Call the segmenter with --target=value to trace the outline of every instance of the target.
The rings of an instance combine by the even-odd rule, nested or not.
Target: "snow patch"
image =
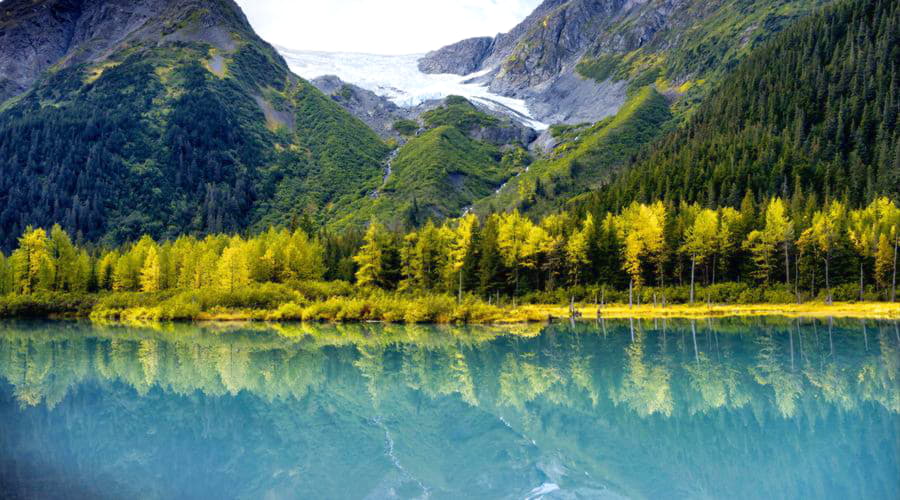
[[[294,50],[281,47],[277,47],[293,72],[304,78],[311,79],[327,75],[334,75],[345,81],[386,97],[401,107],[414,107],[426,101],[445,98],[450,95],[460,95],[496,111],[503,111],[515,115],[526,125],[536,130],[546,130],[548,125],[535,120],[532,116],[525,101],[491,93],[487,87],[470,81],[491,72],[487,70],[464,76],[448,74],[426,74],[419,71],[418,64],[421,54],[390,56],[354,53],[338,53]]]

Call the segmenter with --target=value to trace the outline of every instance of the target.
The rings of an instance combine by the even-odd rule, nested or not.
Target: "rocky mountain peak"
[[[432,74],[454,74],[463,76],[471,74],[480,68],[485,58],[489,56],[494,44],[494,38],[488,37],[480,37],[467,39],[426,54],[419,62],[419,68],[423,73]]]
[[[143,43],[162,44],[183,41],[201,41],[223,50],[233,50],[235,34],[256,37],[239,7],[230,0],[6,0],[0,6],[0,103],[25,91],[48,69],[58,69],[81,63],[101,61],[118,50],[130,45]]]

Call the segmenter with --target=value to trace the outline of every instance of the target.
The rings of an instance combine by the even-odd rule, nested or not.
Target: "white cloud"
[[[541,0],[320,0],[237,0],[260,35],[271,43],[295,49],[383,54],[401,54],[422,53],[467,38],[477,36],[490,36],[507,31],[521,21],[537,7]]]

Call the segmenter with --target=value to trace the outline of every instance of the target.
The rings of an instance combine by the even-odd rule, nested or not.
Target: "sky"
[[[257,32],[268,42],[291,49],[336,52],[352,52],[391,55],[424,53],[469,37],[492,36],[509,30],[524,19],[540,4],[541,0],[330,0],[323,1],[302,0],[237,0]]]

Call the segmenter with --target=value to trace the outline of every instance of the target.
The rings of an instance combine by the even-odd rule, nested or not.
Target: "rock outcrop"
[[[481,37],[468,39],[427,54],[419,61],[418,66],[423,73],[432,74],[454,74],[463,76],[471,74],[480,68],[485,58],[490,54],[495,39],[488,37]]]
[[[383,138],[399,136],[393,129],[393,124],[399,119],[409,118],[413,112],[409,109],[399,107],[387,98],[355,85],[344,82],[336,76],[328,75],[311,80],[311,83],[321,91],[356,117],[365,123]]]
[[[744,45],[760,43],[796,18],[822,4],[820,0],[759,0],[750,4],[713,0],[546,0],[525,20],[508,33],[489,39],[467,40],[430,53],[420,61],[422,71],[483,72],[475,81],[488,86],[493,93],[526,100],[534,118],[547,123],[597,121],[617,111],[624,102],[624,87],[633,81],[640,85],[654,84],[658,76],[678,85],[692,79],[708,79],[746,53]],[[594,72],[579,71],[579,62],[607,61],[606,69]],[[778,9],[778,15],[766,13]]]
[[[0,4],[0,103],[29,89],[45,71],[52,67],[59,69],[77,64],[100,61],[130,43],[150,41],[159,44],[178,41],[202,41],[224,50],[233,50],[233,32],[255,37],[252,28],[233,0],[6,0]]]

